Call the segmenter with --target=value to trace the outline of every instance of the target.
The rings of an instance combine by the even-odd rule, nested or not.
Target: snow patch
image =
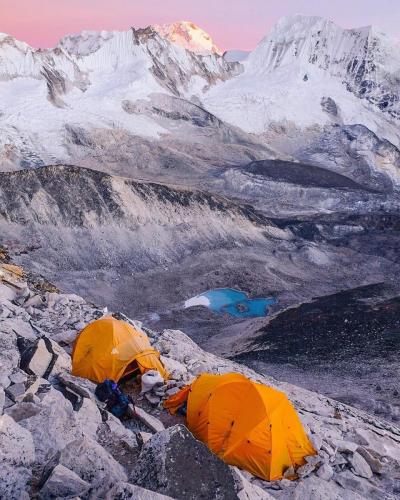
[[[203,295],[200,295],[193,297],[185,301],[184,305],[184,309],[196,306],[202,306],[209,307],[211,303],[210,304],[210,300],[205,296]]]

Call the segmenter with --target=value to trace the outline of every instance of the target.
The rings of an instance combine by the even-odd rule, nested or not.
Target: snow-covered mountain
[[[357,141],[357,154],[376,156],[371,147],[378,141],[389,141],[385,151],[396,151],[400,144],[400,69],[399,44],[373,28],[345,30],[322,18],[295,16],[281,19],[242,63],[230,62],[219,54],[210,37],[192,23],[185,22],[119,32],[84,32],[63,38],[55,49],[37,50],[6,35],[0,35],[0,168],[4,170],[60,163],[80,163],[93,147],[92,168],[106,156],[120,166],[113,171],[130,175],[125,166],[136,159],[143,164],[165,165],[165,157],[176,158],[191,169],[206,164],[230,166],[243,165],[253,160],[290,156],[303,161],[311,158],[314,163],[325,157],[323,149],[331,150],[331,138],[338,135],[331,127],[364,126],[363,142]],[[397,154],[385,154],[382,163],[393,182],[398,183]],[[337,165],[348,167],[348,157],[334,159]],[[134,143],[138,156],[126,151]],[[309,149],[312,144],[317,144],[318,154]],[[218,134],[209,124],[218,124]],[[351,137],[346,148],[353,149]],[[142,150],[147,155],[143,162]]]
[[[149,101],[155,94],[189,99],[196,94],[202,94],[204,89],[239,72],[240,65],[227,62],[218,55],[200,56],[168,41],[151,28],[107,33],[85,32],[76,36],[64,38],[54,50],[37,50],[6,35],[0,37],[0,103],[1,119],[0,157],[3,169],[73,161],[69,152],[70,130],[78,125],[81,130],[91,131],[112,130],[114,134],[155,140],[173,134],[168,124],[176,125],[187,111],[166,109],[158,104],[147,106],[149,113],[143,110],[143,100]],[[191,114],[195,115],[196,106],[192,106]],[[186,135],[190,137],[194,133],[189,130]]]
[[[280,124],[304,128],[332,123],[361,124],[399,145],[400,91],[400,43],[387,37],[384,33],[371,27],[347,30],[336,25],[332,22],[318,17],[306,17],[298,15],[281,19],[243,63],[244,70],[241,75],[211,89],[205,97],[205,106],[220,117],[251,132],[260,133],[267,132]]]
[[[192,52],[202,55],[217,54],[221,55],[222,51],[215,45],[210,35],[192,22],[183,21],[170,24],[158,25],[153,25],[154,30],[158,32],[161,36],[178,45]]]
[[[215,45],[210,35],[192,22],[184,21],[174,23],[160,25],[158,24],[152,25],[151,29],[158,33],[161,37],[176,45],[196,54],[203,55],[217,54],[221,55],[222,51]],[[80,33],[76,34],[67,35],[61,39],[58,45],[70,53],[76,55],[84,56],[97,51],[106,42],[118,36],[123,32],[111,31],[100,31],[102,32],[84,30]]]

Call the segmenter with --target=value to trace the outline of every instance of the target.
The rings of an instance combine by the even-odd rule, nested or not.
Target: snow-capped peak
[[[246,62],[248,70],[258,74],[271,74],[280,71],[286,71],[293,75],[297,71],[305,81],[317,70],[319,82],[324,75],[335,78],[348,90],[360,98],[366,100],[397,119],[400,97],[398,85],[400,71],[399,42],[387,36],[379,30],[370,26],[353,29],[345,29],[324,18],[295,15],[281,19],[250,55]]]
[[[174,23],[161,25],[153,25],[152,28],[159,33],[162,37],[167,39],[171,42],[177,44],[190,51],[202,55],[217,54],[222,55],[222,51],[215,45],[210,35],[192,22],[184,21]]]

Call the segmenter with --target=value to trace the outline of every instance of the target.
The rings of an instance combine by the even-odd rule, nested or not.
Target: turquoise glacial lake
[[[250,299],[245,292],[227,288],[221,288],[207,291],[190,299],[185,302],[185,308],[201,305],[207,307],[211,310],[218,313],[227,313],[233,316],[245,318],[252,317],[264,317],[269,315],[269,306],[277,303],[276,299],[272,297]]]

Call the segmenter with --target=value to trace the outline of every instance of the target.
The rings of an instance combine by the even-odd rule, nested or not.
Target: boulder
[[[146,432],[140,431],[136,433],[136,438],[139,445],[139,446],[143,446],[143,444],[144,444],[152,438],[153,434]]]
[[[12,465],[31,465],[35,459],[35,448],[31,433],[27,430],[23,428],[13,420],[13,418],[8,415],[2,415],[0,418],[0,463],[8,463]]]
[[[163,356],[161,356],[160,359],[164,366],[167,371],[173,379],[177,380],[181,380],[187,376],[187,370],[185,365],[171,358]]]
[[[52,364],[51,369],[48,375],[49,380],[53,380],[57,376],[64,373],[69,374],[72,369],[72,365],[71,358],[67,352],[55,342],[53,340],[49,340],[49,348],[53,354],[53,360]]]
[[[332,439],[328,439],[329,444],[339,452],[349,453],[353,453],[357,450],[358,446],[356,443],[349,441],[339,439],[331,438]]]
[[[107,413],[107,420],[104,424],[107,428],[107,432],[111,438],[115,442],[120,442],[130,449],[136,448],[138,445],[136,436],[134,432],[124,426],[120,420],[110,413]],[[149,435],[152,436],[152,434]]]
[[[106,496],[106,500],[116,500],[114,499],[123,500],[175,500],[171,498],[171,497],[145,489],[139,486],[126,483],[120,483],[114,487],[108,492]]]
[[[333,461],[331,461],[333,467],[334,466],[347,464],[347,460],[346,459],[342,454],[338,453],[335,456]]]
[[[322,461],[321,457],[317,455],[309,455],[311,456],[306,456],[305,459],[307,463],[311,464],[316,466],[320,464]]]
[[[29,491],[30,490],[29,483],[31,481],[32,475],[30,468],[21,466],[10,465],[6,463],[4,464],[0,462],[0,498],[6,500],[30,500],[31,498]]]
[[[164,425],[160,420],[155,417],[151,415],[141,408],[137,406],[133,406],[133,413],[135,417],[143,423],[151,430],[154,432],[160,432],[165,429]]]
[[[3,410],[5,403],[5,394],[4,390],[2,386],[0,386],[0,416],[3,412]]]
[[[236,467],[230,467],[233,474],[236,486],[237,494],[237,498],[240,500],[272,500],[275,498],[272,496],[257,485],[251,483],[246,477],[246,473],[242,471]]]
[[[24,400],[27,400],[29,396],[34,396],[39,389],[41,384],[45,385],[49,383],[43,379],[41,379],[33,375],[28,377],[25,383],[13,384],[7,387],[6,392],[7,396],[14,402],[20,402]]]
[[[336,452],[336,449],[334,448],[326,442],[324,441],[321,446],[321,450],[325,452],[328,456],[332,457],[335,456]]]
[[[78,411],[75,412],[75,418],[77,423],[80,427],[84,435],[90,437],[95,438],[99,427],[102,422],[102,417],[100,412],[96,404],[91,400],[87,398],[83,398],[82,403]]]
[[[12,384],[25,383],[27,382],[27,374],[24,372],[18,369],[16,369],[9,377],[10,381]]]
[[[44,485],[40,491],[39,498],[45,500],[54,498],[68,498],[84,495],[90,490],[90,484],[83,480],[74,472],[62,465],[58,464],[53,470]]]
[[[6,319],[12,316],[12,311],[3,304],[0,303],[0,320]]]
[[[16,296],[16,292],[9,286],[4,285],[6,284],[1,283],[1,276],[0,278],[0,302],[7,300],[9,301],[13,301]]]
[[[20,321],[26,322],[30,320],[30,316],[23,307],[21,307],[12,302],[6,301],[2,303],[2,306],[9,310],[12,313],[9,315],[9,321],[13,322],[17,319]]]
[[[400,447],[397,441],[393,440],[390,436],[385,434],[379,435],[370,429],[357,428],[355,433],[358,443],[376,456],[381,457],[389,457],[396,461],[400,466]]]
[[[311,463],[307,463],[297,468],[296,472],[300,478],[304,478],[308,476],[315,470],[316,466],[316,465]]]
[[[84,398],[95,399],[95,394],[96,384],[86,379],[79,377],[74,376],[69,373],[60,373],[57,378],[60,383],[65,387],[70,389]]]
[[[77,439],[77,437],[83,436],[83,432],[75,417],[75,413],[71,404],[63,395],[63,394],[52,387],[47,387],[41,386],[44,390],[39,389],[37,394],[40,399],[40,412],[33,416],[21,421],[21,425],[31,432],[34,440],[38,461],[43,464],[47,462],[54,454],[61,450],[69,443]]]
[[[15,384],[9,385],[6,389],[6,393],[7,395],[12,401],[17,402],[17,401],[22,400],[25,393],[25,384],[23,383],[17,383],[19,384]]]
[[[53,360],[54,355],[50,349],[49,342],[47,342],[42,338],[32,342],[19,342],[19,346],[21,354],[21,361],[20,365],[23,370],[30,374],[33,374],[37,376],[46,378],[49,367]]]
[[[35,448],[31,434],[14,421],[9,415],[4,415],[0,417],[0,497],[6,499],[22,499],[29,498],[27,492],[29,488],[27,484],[31,477],[30,469],[33,465],[35,461]]]
[[[328,481],[333,477],[334,471],[332,467],[329,464],[325,463],[318,469],[317,473],[318,477],[326,481]]]
[[[18,365],[20,357],[17,345],[17,337],[13,330],[11,325],[5,325],[5,322],[0,322],[0,386],[7,387],[10,383],[9,376]]]
[[[371,469],[374,473],[381,474],[383,469],[383,464],[377,458],[373,457],[371,453],[365,448],[360,446],[357,450],[359,454],[363,457],[371,468]]]
[[[322,437],[316,434],[310,434],[309,437],[314,449],[318,451],[321,449],[322,445]]]
[[[359,477],[355,475],[349,470],[344,471],[339,473],[334,474],[333,478],[341,487],[354,493],[351,494],[357,494],[359,495],[351,498],[360,498],[364,499],[367,498],[370,500],[381,500],[387,498],[391,498],[386,495],[384,491],[374,486],[367,480],[363,478]]]
[[[40,295],[33,295],[23,304],[25,308],[32,307],[39,307],[43,305],[45,301],[43,299]]]
[[[123,468],[105,449],[92,439],[87,437],[83,437],[69,443],[65,447],[58,455],[58,463],[74,472],[82,479],[90,484],[93,490],[93,495],[95,499],[106,494],[116,483],[127,482],[127,477]]]
[[[172,387],[166,391],[166,395],[169,397],[180,392],[180,389],[177,387]]]
[[[20,303],[25,303],[30,297],[34,295],[34,294],[29,288],[27,285],[25,285],[18,291],[16,300]]]
[[[295,484],[295,489],[288,495],[286,495],[282,498],[294,500],[366,500],[363,496],[353,491],[346,491],[344,490],[332,481],[326,481],[313,475]]]
[[[52,340],[60,344],[61,345],[67,345],[72,344],[75,340],[77,335],[77,331],[75,330],[70,329],[68,330],[64,330],[55,334],[51,336]]]
[[[71,371],[71,360],[69,355],[55,342],[43,335],[42,337],[33,341],[29,339],[18,338],[18,345],[21,355],[21,361],[20,365],[23,370],[29,374],[33,374],[39,377],[48,378],[51,380],[60,373]]]
[[[161,402],[161,398],[154,394],[148,393],[147,394],[146,392],[145,397],[150,404],[154,406],[156,406]]]
[[[356,474],[367,479],[371,478],[373,475],[371,468],[367,462],[360,453],[356,452],[348,456],[348,460],[352,467],[355,473]]]
[[[36,404],[32,402],[19,402],[5,409],[4,413],[10,416],[17,422],[18,422],[36,415],[36,414],[40,413],[41,409],[40,405]]]
[[[188,500],[201,498],[205,500],[210,499],[232,499],[237,498],[237,491],[234,476],[228,465],[221,461],[217,456],[210,452],[206,446],[194,438],[187,428],[182,425],[176,425],[161,432],[157,433],[143,446],[136,464],[131,476],[132,482],[150,490],[166,494],[177,499]]]

